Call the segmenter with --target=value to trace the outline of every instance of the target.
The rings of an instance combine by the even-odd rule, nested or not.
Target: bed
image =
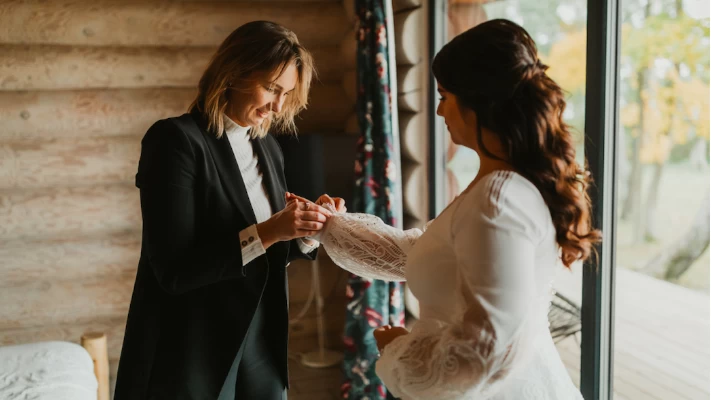
[[[4,346],[0,347],[0,400],[109,400],[108,361],[106,335],[102,333],[86,333],[81,338],[81,345],[64,341],[51,341]]]

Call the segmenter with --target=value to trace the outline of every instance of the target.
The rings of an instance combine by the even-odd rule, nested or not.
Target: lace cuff
[[[521,350],[517,339],[502,348],[491,325],[486,321],[476,324],[449,325],[437,320],[423,320],[416,322],[411,333],[397,338],[385,347],[376,365],[376,372],[390,392],[396,397],[411,400],[437,399],[442,400],[459,400],[479,398],[488,398],[497,392],[506,378],[510,376],[514,365],[518,365],[521,359]]]
[[[339,213],[332,216],[318,239],[325,250],[334,262],[340,267],[354,274],[365,278],[389,281],[404,281],[408,252],[423,233],[421,229],[412,229],[404,231],[387,225],[379,218],[370,214],[350,213]]]

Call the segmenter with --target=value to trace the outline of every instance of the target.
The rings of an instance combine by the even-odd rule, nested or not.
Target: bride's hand
[[[396,338],[410,333],[408,330],[402,327],[393,327],[389,325],[385,325],[378,328],[374,330],[373,335],[377,343],[378,349],[382,352],[383,348],[392,342]]]
[[[337,197],[333,197],[333,198],[326,194],[324,194],[317,199],[314,203],[318,205],[323,206],[330,205],[332,209],[339,213],[343,213],[347,211],[345,204],[345,200],[341,198]],[[294,199],[298,199],[300,201],[306,202],[310,201],[302,197],[286,191],[286,201],[288,202]]]

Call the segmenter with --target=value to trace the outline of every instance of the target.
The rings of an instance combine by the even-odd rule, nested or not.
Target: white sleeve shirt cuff
[[[266,253],[257,231],[256,225],[253,225],[243,230],[239,233],[240,243],[242,251],[242,265],[245,266],[258,257]]]
[[[310,245],[305,242],[303,238],[299,238],[297,241],[299,248],[304,255],[308,254],[320,246],[320,242],[317,241],[312,238],[311,239],[312,244]]]

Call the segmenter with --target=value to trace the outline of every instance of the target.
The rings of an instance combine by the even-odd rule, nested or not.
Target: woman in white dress
[[[547,67],[539,61],[535,44],[526,31],[508,20],[493,20],[481,24],[452,39],[434,59],[433,69],[441,96],[437,114],[443,117],[455,143],[472,148],[481,158],[479,175],[457,199],[422,231],[418,229],[404,231],[389,227],[376,217],[363,214],[335,213],[318,238],[336,264],[358,275],[373,279],[406,280],[420,306],[420,317],[410,332],[400,327],[383,327],[374,334],[382,353],[375,370],[391,393],[403,399],[449,399],[564,400],[583,399],[560,359],[548,329],[547,317],[555,269],[588,258],[601,233],[591,227],[590,202],[586,192],[590,177],[576,162],[573,139],[562,117],[565,105],[562,89],[544,73]],[[317,202],[328,205],[332,200],[324,196]]]

